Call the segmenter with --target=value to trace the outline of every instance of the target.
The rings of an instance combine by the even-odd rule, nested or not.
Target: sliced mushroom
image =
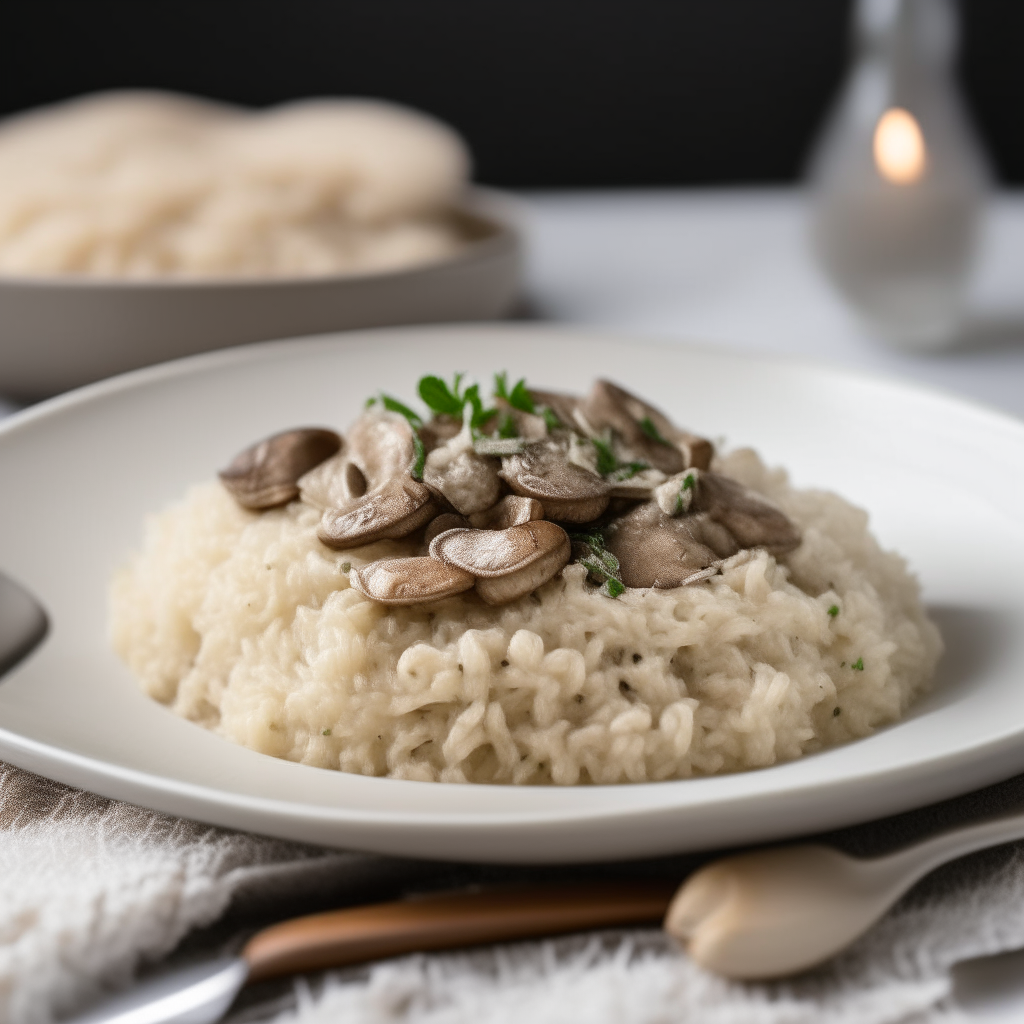
[[[318,428],[301,428],[277,434],[262,441],[238,454],[228,467],[219,474],[221,480],[241,505],[251,509],[265,509],[285,504],[299,495],[298,480],[309,470],[333,456],[342,446],[342,438],[334,431]]]
[[[579,430],[580,426],[577,421],[576,414],[580,404],[580,399],[576,396],[565,393],[544,391],[530,389],[529,393],[537,409],[547,407],[565,430]]]
[[[595,436],[609,428],[619,435],[627,447],[641,459],[667,475],[672,475],[685,468],[685,456],[675,442],[676,429],[662,413],[618,386],[604,380],[598,380],[580,406],[580,412]]]
[[[427,548],[435,537],[451,529],[464,529],[470,527],[470,521],[460,515],[453,513],[444,513],[431,520],[427,526],[424,536],[424,543]]]
[[[709,470],[714,454],[714,445],[707,439],[681,430],[676,442],[684,453],[687,467],[702,470]]]
[[[567,522],[587,522],[598,517],[607,507],[611,488],[602,477],[568,461],[565,449],[550,441],[530,446],[523,453],[503,458],[500,476],[507,482],[514,493],[542,501],[547,517]]]
[[[504,530],[451,530],[434,539],[430,548],[431,557],[471,573],[477,580],[477,592],[486,603],[494,605],[506,603],[531,592],[553,577],[568,562],[571,552],[571,543],[567,533],[555,524],[544,520],[536,520]]]
[[[298,480],[301,499],[319,510],[350,508],[368,493],[409,472],[414,458],[413,430],[405,418],[395,413],[373,409],[365,412],[356,420],[349,432],[345,449]]]
[[[467,429],[430,453],[426,458],[423,475],[423,482],[461,514],[468,515],[487,509],[497,502],[503,490],[498,474],[500,464],[496,458],[479,454],[473,448],[472,437]]]
[[[353,571],[350,577],[353,587],[372,600],[389,605],[409,605],[438,600],[469,590],[474,584],[475,580],[472,574],[428,557],[410,557],[375,561]]]
[[[395,539],[404,537],[426,524],[437,515],[438,510],[430,490],[407,475],[395,478],[376,490],[366,495],[351,507],[342,509],[328,509],[324,512],[318,531],[319,539],[330,547],[341,550],[366,544],[383,539]]]
[[[665,515],[654,501],[638,506],[609,525],[604,533],[606,547],[618,559],[622,581],[627,587],[668,589],[694,582],[704,570],[715,567],[720,558],[736,553],[738,546],[727,531],[708,517],[688,516],[676,518]]]
[[[782,554],[796,548],[801,542],[801,532],[784,512],[766,498],[735,480],[720,473],[707,471],[700,474],[692,507],[695,511],[703,512],[728,529],[742,547],[763,547],[773,554]]]
[[[513,494],[504,497],[490,508],[469,517],[469,525],[476,529],[493,530],[503,530],[532,521],[544,519],[545,513],[542,503],[536,499]]]

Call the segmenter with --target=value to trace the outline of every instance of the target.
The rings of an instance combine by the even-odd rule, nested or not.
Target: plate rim
[[[402,339],[425,334],[471,334],[481,331],[593,339],[679,353],[680,349],[750,364],[797,366],[811,371],[856,378],[866,383],[956,404],[1009,430],[1024,443],[1024,421],[999,409],[930,386],[885,375],[846,368],[808,357],[742,352],[720,346],[681,343],[665,337],[644,338],[633,333],[551,324],[482,323],[376,328],[262,342],[198,354],[121,374],[49,399],[0,420],[0,442],[38,421],[133,388],[203,373],[207,369],[274,359],[300,343],[309,351],[345,344],[358,346],[368,335],[379,342],[382,334]],[[267,827],[267,833],[296,838],[295,830],[281,831],[285,823],[311,819],[395,830],[412,827],[442,828],[461,833],[486,827],[498,834],[526,827],[540,827],[552,820],[588,825],[609,817],[599,808],[567,814],[565,810],[481,813],[409,815],[402,811],[380,811],[289,803],[272,798],[259,798],[159,775],[76,753],[0,728],[0,750],[10,761],[46,762],[87,774],[91,780],[109,780],[113,793],[98,785],[95,790],[117,799],[134,800],[124,789],[160,794],[160,801],[145,801],[165,813],[183,813],[167,806],[183,798],[198,800],[205,810],[246,808],[270,815],[280,827]],[[1014,737],[1008,735],[998,741],[946,753],[897,768],[878,769],[822,784],[800,783],[783,788],[787,799],[879,784],[882,778],[922,782],[921,777],[959,772],[963,785],[942,787],[942,795],[927,800],[949,798],[1024,769],[1024,749],[1015,757]],[[721,779],[765,777],[807,760],[801,760],[727,776],[586,787],[590,790],[659,789],[667,799],[632,810],[615,809],[614,816],[619,821],[664,814],[671,803],[669,794],[680,786],[703,789]],[[693,801],[702,807],[714,802],[727,809],[759,798],[763,794],[747,792]],[[890,800],[887,814],[921,804],[903,798]],[[476,790],[505,791],[508,786],[469,784]],[[362,778],[370,784],[391,785],[400,780]],[[198,819],[223,826],[225,820],[202,816]],[[313,767],[285,761],[295,771]],[[789,827],[778,834],[794,834]],[[77,785],[65,776],[59,780]]]

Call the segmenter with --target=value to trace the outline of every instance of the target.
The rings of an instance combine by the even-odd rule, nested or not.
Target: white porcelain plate
[[[37,406],[0,425],[0,568],[35,593],[50,615],[50,635],[0,683],[0,758],[64,782],[171,813],[232,827],[341,847],[457,859],[539,862],[624,858],[766,840],[865,820],[966,791],[1024,769],[1024,422],[914,387],[805,364],[536,327],[478,326],[366,332],[234,349],[132,373]],[[770,462],[788,466],[797,485],[830,487],[869,509],[881,542],[907,555],[949,646],[934,690],[904,722],[867,739],[786,765],[724,777],[611,787],[528,788],[420,783],[369,778],[303,766],[244,750],[178,717],[144,696],[106,643],[107,578],[141,537],[142,517],[179,496],[190,482],[210,478],[236,451],[268,433],[299,424],[346,425],[377,388],[412,397],[419,375],[465,370],[483,380],[500,367],[542,385],[580,391],[598,374],[622,381],[698,432],[757,447]]]

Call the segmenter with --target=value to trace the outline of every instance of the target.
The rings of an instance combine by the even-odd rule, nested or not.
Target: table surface
[[[808,242],[807,197],[801,190],[774,188],[532,194],[523,197],[530,248],[529,291],[532,316],[751,351],[786,353],[918,381],[1024,416],[1024,193],[1000,193],[993,199],[982,232],[962,340],[949,352],[922,355],[889,348],[862,326],[816,265]]]

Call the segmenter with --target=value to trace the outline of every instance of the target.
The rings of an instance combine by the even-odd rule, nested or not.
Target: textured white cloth
[[[942,871],[918,889],[848,951],[824,967],[787,983],[740,984],[716,978],[685,958],[668,938],[652,931],[524,944],[479,952],[411,957],[375,966],[365,979],[347,980],[331,975],[319,990],[299,982],[297,1008],[276,1018],[284,1024],[453,1024],[560,1024],[577,1021],[600,1024],[901,1024],[963,1021],[965,1015],[951,998],[951,966],[964,959],[1024,946],[1024,850],[1008,848]]]
[[[860,942],[827,966],[786,984],[745,985],[726,982],[699,969],[657,931],[635,931],[530,943],[474,952],[410,957],[299,984],[297,1006],[278,1013],[278,1020],[308,1024],[511,1024],[585,1020],[590,1024],[671,1024],[675,1022],[779,1024],[957,1021],[960,1013],[950,999],[950,966],[961,959],[1024,946],[1024,849],[1005,847],[944,868],[925,881]],[[433,885],[495,877],[492,869],[433,865],[321,850],[180,821],[65,787],[0,764],[0,1023],[37,1024],[86,1007],[102,993],[127,984],[141,964],[164,957],[190,931],[215,921],[235,900],[256,908],[264,900],[266,921],[280,914],[282,893],[326,894],[323,906],[396,894],[418,881]],[[968,815],[996,813],[1021,800],[1024,782],[1019,779],[958,801],[838,836],[848,848],[891,845]],[[667,864],[682,877],[686,867]]]

